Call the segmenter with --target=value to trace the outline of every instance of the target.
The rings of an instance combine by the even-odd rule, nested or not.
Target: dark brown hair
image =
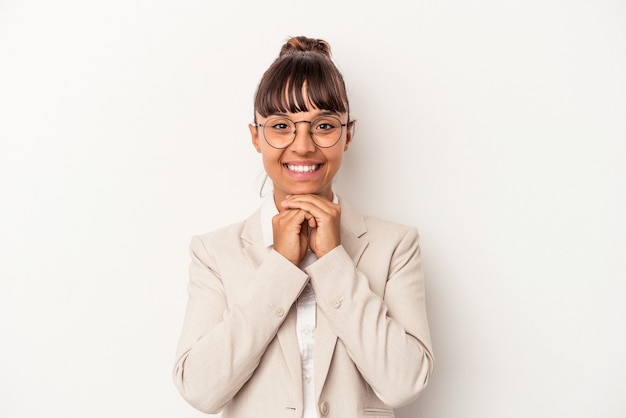
[[[339,113],[349,113],[349,105],[344,81],[340,72],[332,61],[330,46],[326,41],[299,36],[290,38],[282,47],[279,56],[264,74],[259,84],[254,101],[254,110],[264,117],[276,113],[308,111],[307,102],[318,108]],[[303,87],[306,87],[306,97],[303,93]]]

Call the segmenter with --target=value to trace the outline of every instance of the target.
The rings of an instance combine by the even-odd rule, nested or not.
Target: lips
[[[301,164],[290,164],[288,163],[283,165],[289,170],[298,173],[311,173],[316,171],[320,169],[322,165],[323,164],[305,164],[307,165]]]

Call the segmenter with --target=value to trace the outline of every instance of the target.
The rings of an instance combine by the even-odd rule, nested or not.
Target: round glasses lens
[[[333,116],[324,116],[311,121],[311,132],[313,140],[319,147],[330,147],[336,144],[341,137],[342,131],[342,125],[340,120]]]
[[[272,147],[279,148],[285,148],[294,140],[295,124],[291,120],[281,117],[275,117],[267,120],[263,126],[264,134],[267,141]]]

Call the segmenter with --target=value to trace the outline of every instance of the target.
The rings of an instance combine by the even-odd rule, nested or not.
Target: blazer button
[[[284,316],[284,309],[280,308],[276,308],[274,312],[277,317],[281,317]]]
[[[320,412],[322,416],[327,416],[329,412],[329,405],[327,401],[322,401],[319,406]]]
[[[338,298],[333,298],[331,301],[331,303],[332,307],[336,309],[340,308],[342,303],[340,299]]]

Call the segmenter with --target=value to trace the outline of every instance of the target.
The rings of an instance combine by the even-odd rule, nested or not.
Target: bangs
[[[275,62],[264,75],[258,88],[255,99],[255,110],[263,117],[278,113],[293,113],[310,111],[309,106],[338,113],[344,113],[348,111],[347,100],[343,78],[332,62],[325,58],[321,60],[306,54],[294,53],[283,57]]]

